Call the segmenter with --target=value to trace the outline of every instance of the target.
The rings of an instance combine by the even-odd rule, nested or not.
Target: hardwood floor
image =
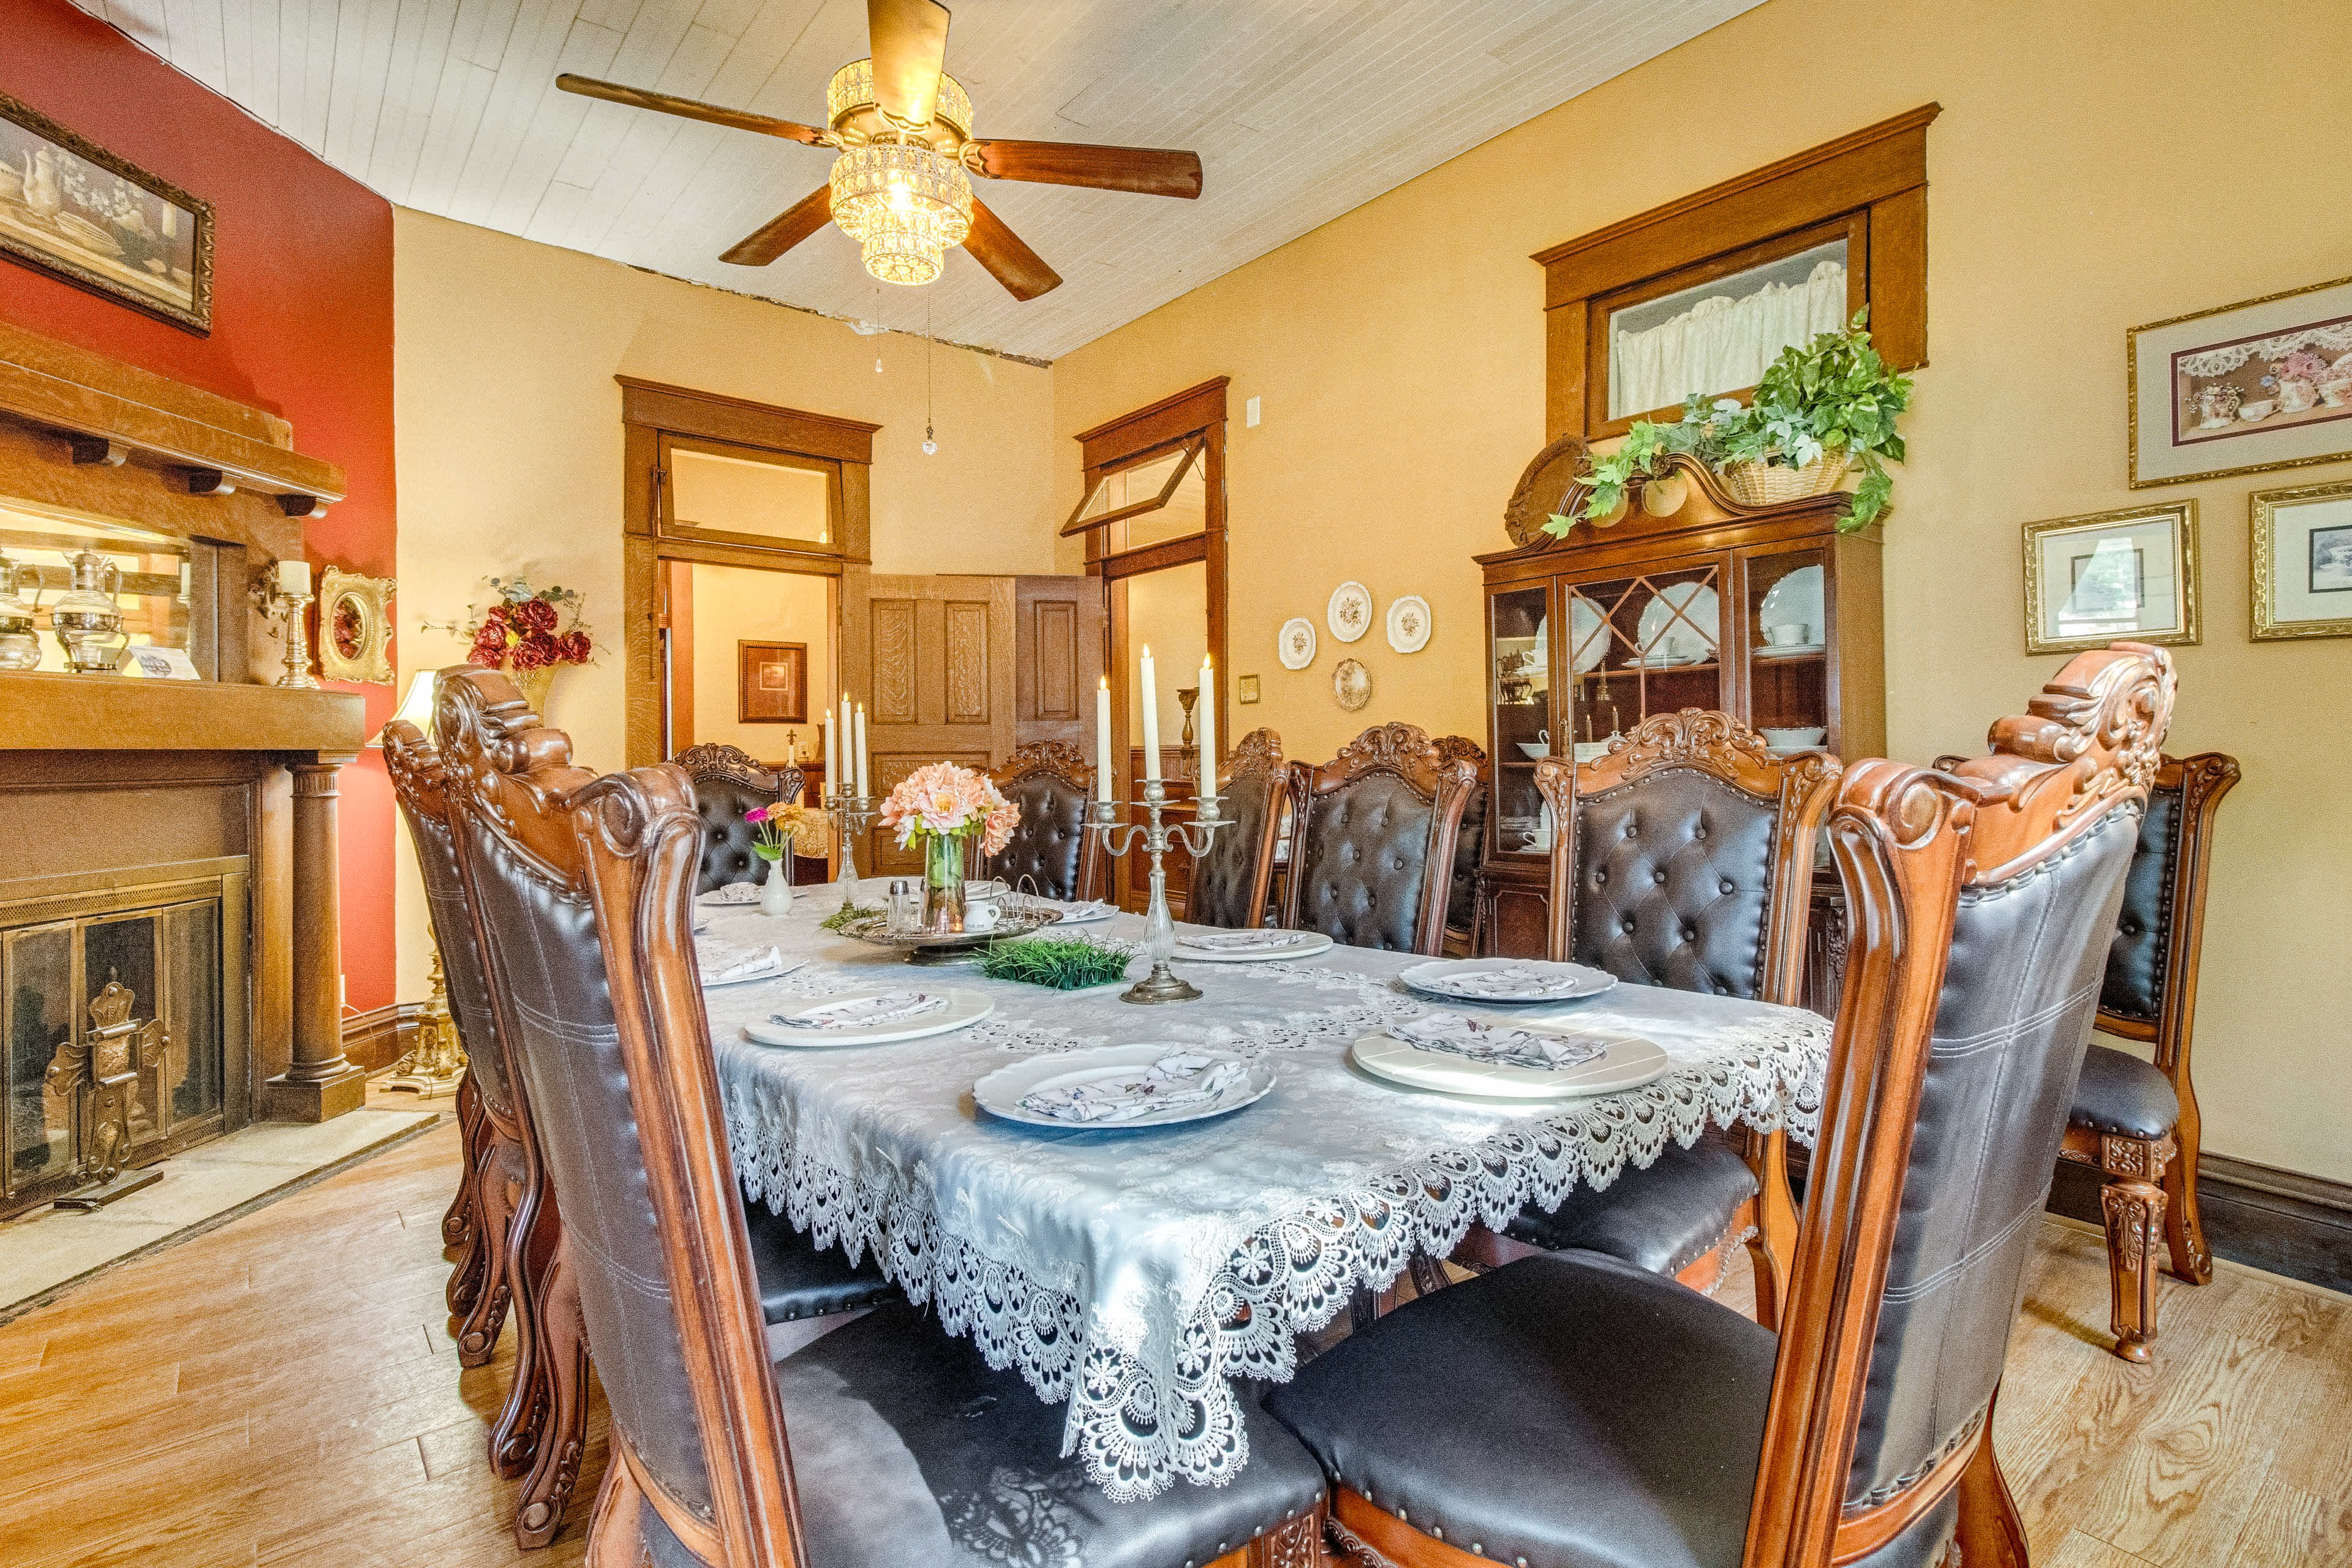
[[[0,1561],[16,1568],[564,1568],[582,1560],[578,1525],[542,1553],[519,1552],[505,1525],[511,1488],[486,1466],[481,1434],[507,1377],[507,1363],[461,1371],[440,1301],[446,1273],[437,1226],[456,1179],[457,1129],[450,1123],[217,1230],[111,1270],[56,1302],[0,1326]],[[2045,1225],[1997,1422],[1997,1440],[2042,1568],[2352,1568],[2352,1300],[2223,1265],[2201,1290],[2164,1280],[2154,1364],[2134,1368],[2104,1350],[2107,1282],[2098,1237],[2052,1220]],[[592,1497],[606,1459],[602,1401],[593,1408],[580,1497]],[[1744,1258],[1723,1299],[1746,1303]]]

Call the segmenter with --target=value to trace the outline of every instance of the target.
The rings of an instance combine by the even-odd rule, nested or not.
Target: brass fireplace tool
[[[131,1018],[135,994],[113,978],[89,1004],[90,1028],[79,1038],[61,1045],[43,1075],[46,1091],[69,1097],[74,1108],[78,1174],[90,1184],[54,1200],[57,1208],[91,1211],[155,1184],[163,1173],[155,1169],[123,1170],[134,1133],[147,1122],[138,1100],[138,1085],[143,1067],[160,1063],[167,1041],[161,1022]]]
[[[1166,895],[1165,853],[1179,846],[1197,859],[1206,852],[1216,830],[1232,825],[1222,816],[1220,799],[1214,793],[1198,796],[1196,819],[1189,824],[1167,822],[1162,818],[1168,798],[1163,782],[1147,778],[1139,805],[1148,818],[1144,823],[1120,824],[1118,804],[1106,799],[1090,802],[1086,828],[1101,834],[1106,850],[1114,858],[1124,858],[1140,842],[1150,856],[1150,899],[1144,952],[1153,963],[1150,973],[1121,994],[1121,1000],[1139,1005],[1196,1000],[1202,993],[1169,970],[1174,949],[1172,921]],[[1213,773],[1203,775],[1213,791]]]
[[[444,970],[436,943],[432,947],[428,998],[418,1020],[415,1046],[394,1064],[385,1088],[415,1091],[423,1099],[454,1093],[467,1067],[467,1057],[448,1006]]]

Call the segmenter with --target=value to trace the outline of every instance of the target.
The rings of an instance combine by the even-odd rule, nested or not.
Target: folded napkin
[[[761,898],[761,888],[757,884],[746,881],[728,884],[702,895],[704,902],[731,904],[757,904]]]
[[[1507,1026],[1489,1025],[1456,1013],[1436,1012],[1417,1018],[1389,1023],[1386,1033],[1419,1050],[1457,1056],[1475,1062],[1542,1070],[1562,1070],[1592,1060],[1604,1053],[1601,1044]]]
[[[793,1016],[772,1015],[774,1023],[791,1027],[813,1029],[864,1029],[908,1019],[949,1008],[950,997],[945,994],[896,990],[876,996],[830,1005]]]
[[[1298,945],[1307,940],[1305,933],[1277,929],[1256,929],[1199,934],[1185,934],[1179,939],[1179,945],[1209,952],[1243,952],[1265,951]]]
[[[1548,973],[1528,963],[1517,963],[1499,969],[1447,974],[1431,988],[1487,999],[1508,1000],[1531,1000],[1574,995],[1585,989],[1580,978],[1570,973]]]
[[[1148,1067],[1134,1068],[1072,1086],[1035,1091],[1019,1100],[1020,1109],[1055,1120],[1076,1123],[1126,1122],[1181,1109],[1205,1109],[1247,1078],[1247,1067],[1240,1061],[1173,1051]]]
[[[1065,922],[1086,920],[1103,914],[1117,913],[1116,910],[1105,900],[1097,899],[1054,903],[1049,901],[1046,907],[1057,910]]]
[[[749,979],[757,976],[789,973],[778,947],[738,944],[713,939],[703,939],[696,943],[698,962],[705,984]]]

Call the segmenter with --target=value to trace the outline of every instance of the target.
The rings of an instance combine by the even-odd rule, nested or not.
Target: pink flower
[[[881,806],[880,816],[886,826],[898,829],[899,847],[909,847],[917,837],[966,837],[982,834],[985,849],[992,854],[1003,847],[1018,816],[989,780],[975,772],[942,761],[914,771],[895,788]]]
[[[756,806],[743,813],[743,818],[747,823],[757,824],[765,822],[768,818],[768,809],[763,806]]]

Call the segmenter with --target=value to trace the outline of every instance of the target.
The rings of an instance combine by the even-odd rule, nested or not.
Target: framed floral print
[[[2352,637],[2352,480],[2258,492],[2251,496],[2252,545],[2252,638],[2260,640]]]
[[[2029,523],[2023,529],[2027,651],[2032,654],[2065,653],[2103,647],[2119,638],[2158,645],[2192,645],[2200,641],[2198,584],[2197,510],[2193,500]]]
[[[2352,456],[2352,277],[2135,328],[2128,332],[2130,486],[2138,488],[2320,463]]]
[[[803,643],[739,640],[739,723],[807,723],[807,648]]]
[[[105,151],[11,96],[0,93],[0,253],[198,332],[209,332],[212,304],[214,217],[213,205]]]

